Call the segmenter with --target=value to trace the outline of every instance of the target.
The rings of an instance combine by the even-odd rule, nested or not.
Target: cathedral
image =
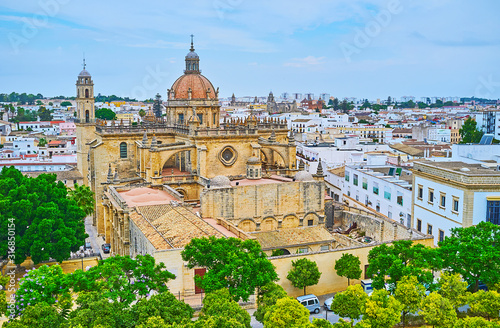
[[[112,254],[131,254],[130,245],[132,237],[131,218],[134,206],[127,197],[147,192],[143,198],[146,203],[159,193],[164,194],[172,204],[181,204],[198,210],[198,217],[223,218],[233,222],[234,226],[245,231],[274,230],[283,226],[298,227],[306,222],[313,223],[323,222],[324,212],[324,185],[322,171],[314,176],[302,171],[297,177],[295,140],[286,123],[277,119],[258,119],[253,115],[244,120],[240,119],[220,120],[219,89],[214,87],[211,81],[201,74],[199,57],[191,40],[190,52],[185,56],[185,71],[172,85],[166,95],[165,115],[161,117],[158,105],[153,113],[141,122],[117,121],[106,121],[95,118],[93,81],[91,75],[84,67],[77,78],[77,116],[76,120],[78,167],[84,178],[84,183],[90,186],[95,195],[96,205],[93,222],[99,232],[112,247]]]

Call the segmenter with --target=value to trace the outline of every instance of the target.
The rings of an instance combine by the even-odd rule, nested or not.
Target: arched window
[[[85,89],[85,98],[89,98],[89,90],[87,89]]]
[[[123,141],[120,145],[120,158],[127,158],[127,144],[124,142]]]

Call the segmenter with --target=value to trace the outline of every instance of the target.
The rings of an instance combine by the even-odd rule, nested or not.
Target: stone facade
[[[200,197],[202,217],[223,217],[244,231],[267,231],[285,228],[293,228],[324,223],[324,205],[325,186],[323,181],[313,181],[309,182],[297,181],[284,182],[279,180],[272,183],[229,187],[204,189]]]

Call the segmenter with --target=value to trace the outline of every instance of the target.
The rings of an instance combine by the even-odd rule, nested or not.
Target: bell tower
[[[76,118],[75,123],[76,127],[77,147],[77,165],[78,171],[83,175],[83,182],[85,185],[89,185],[89,170],[90,160],[88,143],[95,138],[95,119],[94,96],[94,85],[90,74],[86,69],[85,58],[83,61],[83,70],[79,73],[76,84],[77,93],[76,102]]]
[[[86,67],[85,58],[83,61],[83,69],[78,76],[77,83],[76,81],[77,93],[76,103],[77,105],[77,119],[79,123],[93,123],[95,120],[94,97],[93,82],[90,73],[85,69]]]

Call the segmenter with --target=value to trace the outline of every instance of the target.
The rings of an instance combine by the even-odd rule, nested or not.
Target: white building
[[[399,167],[387,166],[352,166],[348,165],[345,167],[343,191],[344,198],[349,202],[354,201],[370,209],[380,213],[396,221],[409,227],[411,226],[412,193],[412,176],[410,171]]]
[[[412,226],[419,231],[435,236],[435,245],[449,235],[452,228],[467,227],[477,224],[482,221],[489,221],[495,224],[500,224],[500,171],[498,171],[497,163],[472,164],[459,161],[416,161],[413,166],[414,178],[413,182],[414,190],[412,215],[413,219]]]

